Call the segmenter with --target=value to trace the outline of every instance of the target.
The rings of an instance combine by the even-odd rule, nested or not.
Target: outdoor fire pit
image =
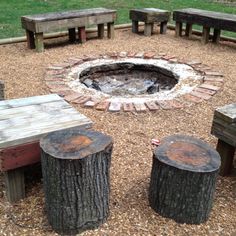
[[[93,107],[98,110],[121,111],[140,111],[176,108],[181,108],[192,103],[210,99],[220,88],[223,81],[220,74],[215,72],[209,71],[208,67],[204,66],[199,62],[180,62],[176,59],[160,56],[154,54],[150,57],[144,57],[148,54],[134,54],[130,56],[126,53],[121,53],[115,55],[95,57],[91,58],[70,58],[66,64],[56,65],[49,68],[46,79],[49,86],[52,92],[56,92],[65,97],[67,101],[83,105],[85,107]]]

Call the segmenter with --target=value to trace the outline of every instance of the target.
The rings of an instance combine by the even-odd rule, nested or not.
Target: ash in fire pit
[[[108,94],[115,96],[136,95],[149,94],[153,94],[164,90],[164,91],[172,89],[178,82],[177,76],[170,71],[153,65],[145,64],[138,64],[122,62],[118,63],[96,66],[88,68],[81,72],[80,77],[80,81],[84,84],[89,88],[92,88],[102,92]]]

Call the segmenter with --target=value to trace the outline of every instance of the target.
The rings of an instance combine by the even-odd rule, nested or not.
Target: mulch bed
[[[157,53],[164,53],[175,56],[184,60],[199,60],[204,64],[224,74],[224,88],[209,100],[185,108],[174,110],[162,110],[154,112],[138,113],[111,113],[87,109],[74,105],[78,110],[93,120],[95,129],[112,136],[114,140],[114,149],[111,170],[111,183],[110,216],[108,220],[103,226],[96,230],[84,232],[83,235],[232,235],[236,234],[236,175],[218,178],[214,204],[209,220],[205,223],[200,225],[193,225],[179,224],[169,219],[164,218],[157,214],[149,207],[147,197],[152,161],[152,151],[151,138],[161,139],[166,136],[178,133],[195,136],[215,147],[217,139],[210,134],[214,110],[218,107],[231,103],[236,102],[236,85],[235,81],[236,69],[235,57],[236,53],[236,44],[223,42],[219,45],[210,44],[202,45],[199,39],[194,37],[191,41],[184,38],[175,38],[173,32],[168,31],[167,35],[154,34],[150,37],[134,34],[129,30],[116,31],[115,40],[102,40],[92,39],[82,45],[78,44],[70,45],[58,39],[48,41],[45,53],[37,53],[32,50],[27,49],[24,43],[0,46],[1,64],[0,80],[5,82],[7,99],[46,94],[50,93],[44,79],[46,68],[52,64],[61,63],[71,57],[87,56],[91,57],[107,53],[126,51],[131,52],[151,51]],[[27,186],[27,197],[23,200],[12,206],[8,204],[4,197],[4,185],[1,177],[0,184],[0,235],[56,235],[51,229],[47,222],[44,210],[44,196],[40,177],[29,180]]]

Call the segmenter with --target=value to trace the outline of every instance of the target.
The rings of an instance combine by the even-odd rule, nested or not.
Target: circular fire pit
[[[50,67],[47,73],[47,84],[50,88],[52,92],[56,92],[70,102],[81,104],[85,107],[93,107],[98,110],[121,111],[140,111],[176,108],[181,108],[187,105],[209,99],[220,87],[223,81],[220,74],[215,72],[209,71],[209,67],[204,66],[197,62],[185,63],[163,56],[154,55],[147,57],[146,54],[133,54],[131,58],[127,53],[122,53],[109,56],[101,56],[98,58],[75,58],[69,59],[67,63]]]

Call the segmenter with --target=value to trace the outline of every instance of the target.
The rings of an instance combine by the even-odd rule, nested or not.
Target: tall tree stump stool
[[[134,9],[130,10],[130,18],[132,21],[132,32],[134,33],[138,33],[138,22],[140,21],[145,23],[144,30],[144,35],[147,36],[151,36],[152,32],[153,34],[153,29],[154,23],[161,23],[160,26],[160,32],[161,34],[165,34],[167,29],[167,23],[170,17],[170,12],[168,11],[155,8],[145,8],[141,9]]]
[[[174,219],[176,222],[180,223],[199,224],[207,220],[212,206],[216,180],[220,164],[220,157],[218,153],[207,144],[200,140],[189,136],[181,135],[173,135],[162,140],[161,145],[155,149],[153,157],[153,163],[151,175],[151,179],[149,193],[149,202],[152,208],[162,216]]]
[[[89,130],[70,129],[51,133],[40,140],[42,169],[45,197],[47,215],[49,222],[54,230],[60,234],[76,234],[88,229],[94,229],[103,223],[107,219],[109,211],[109,195],[110,191],[109,172],[111,161],[112,145],[113,147],[112,138],[99,132]]]
[[[0,80],[0,102],[2,99],[3,101],[5,97],[4,94],[5,86],[3,81]]]

